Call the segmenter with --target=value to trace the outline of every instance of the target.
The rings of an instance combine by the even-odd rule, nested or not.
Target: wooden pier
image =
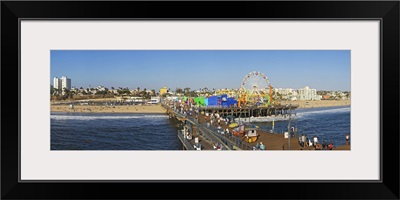
[[[162,104],[170,118],[174,118],[182,122],[187,127],[192,135],[192,138],[198,138],[199,142],[197,145],[194,141],[194,139],[190,140],[185,139],[185,136],[180,132],[178,132],[178,137],[186,150],[195,150],[195,146],[200,144],[203,150],[214,150],[214,143],[217,143],[224,150],[253,150],[253,145],[245,142],[239,137],[235,136],[231,133],[227,133],[217,130],[215,127],[207,126],[205,121],[200,122],[198,117],[193,117],[196,115],[194,109],[189,113],[193,113],[193,115],[186,115],[181,112],[180,108],[173,107],[166,104]],[[297,108],[297,106],[287,105],[284,106],[266,107],[231,108],[211,107],[201,107],[196,110],[200,116],[205,117],[199,113],[217,113],[221,116],[227,116],[229,115],[237,117],[247,117],[252,116],[256,117],[260,116],[281,115],[291,115],[290,111]]]
[[[228,127],[229,126],[222,121],[221,126],[222,130],[229,129],[229,133],[218,131],[216,127],[212,125],[209,125],[210,117],[200,113],[200,112],[204,111],[208,113],[219,113],[220,116],[232,115],[232,108],[210,108],[194,110],[187,112],[183,112],[179,107],[175,108],[166,104],[162,104],[170,118],[173,118],[182,122],[187,127],[192,135],[192,140],[185,139],[182,133],[178,131],[178,139],[182,142],[184,149],[191,150],[198,150],[194,147],[201,145],[201,150],[214,150],[214,143],[217,143],[221,146],[222,150],[253,150],[256,144],[244,141],[245,136],[236,136],[231,133],[232,129]],[[261,142],[266,145],[266,150],[318,150],[311,146],[301,146],[298,142],[298,138],[300,134],[296,132],[292,137],[292,139],[285,138],[283,133],[274,133],[258,130],[257,133],[259,134],[257,142]],[[240,108],[236,109],[236,116],[244,117],[244,113],[248,113],[255,110],[260,109],[261,113],[278,114],[284,114],[291,115],[291,109],[297,108],[297,106],[283,106],[272,108],[246,108]],[[334,147],[334,150],[350,150],[350,145],[345,145],[343,146]],[[197,136],[199,142],[197,145],[194,141]],[[195,115],[197,111],[199,115]],[[191,113],[189,114],[183,114],[185,113]]]
[[[243,117],[263,117],[277,115],[288,115],[292,112],[291,111],[296,109],[300,106],[299,105],[294,105],[290,104],[286,105],[282,105],[263,107],[243,107],[245,108],[237,107],[228,108],[226,107],[200,107],[197,109],[201,112],[208,113],[217,113],[221,116],[225,117],[230,115],[236,117],[234,118]]]
[[[224,150],[233,150],[233,145],[226,141],[219,134],[207,127],[199,123],[194,117],[190,116],[186,116],[178,111],[164,104],[163,103],[163,107],[168,111],[166,111],[170,118],[174,118],[180,121],[187,127],[189,131],[192,136],[192,140],[187,140],[184,136],[181,131],[178,131],[178,139],[182,142],[183,146],[186,150],[196,150],[195,146],[199,147],[200,146],[202,150],[213,150],[214,143],[218,143]],[[197,136],[199,142],[197,145],[194,141]]]

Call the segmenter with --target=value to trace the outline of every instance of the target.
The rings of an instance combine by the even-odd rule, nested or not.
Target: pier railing
[[[179,113],[178,114],[186,118],[193,124],[198,128],[200,134],[207,139],[213,141],[217,142],[222,145],[224,146],[223,150],[230,150],[232,149],[232,145],[228,145],[230,144],[223,138],[219,137],[219,135],[197,122],[198,121],[191,116],[185,116]]]
[[[178,131],[178,137],[181,141],[187,150],[195,150],[191,143],[184,137],[183,133],[179,130]]]
[[[165,104],[162,105],[167,108],[172,110],[178,117],[185,118],[191,123],[197,126],[199,133],[201,136],[210,141],[214,141],[217,142],[223,146],[222,150],[231,150],[232,148],[232,147],[218,137],[217,137],[218,135],[207,129],[202,125],[197,122],[197,120],[190,116],[182,114],[179,110],[174,109]]]
[[[165,104],[162,105],[175,112],[176,115],[182,118],[186,118],[189,122],[197,126],[198,128],[199,134],[201,134],[205,139],[217,142],[222,145],[223,145],[225,150],[237,149],[242,150],[252,150],[253,148],[252,146],[247,144],[240,138],[236,136],[229,132],[227,133],[223,130],[217,131],[219,130],[215,127],[208,127],[206,122],[202,124],[199,123],[194,117],[190,115],[186,115],[182,114],[179,110],[171,108],[171,107]]]
[[[218,130],[211,127],[207,127],[205,123],[204,124],[200,124],[196,119],[189,115],[190,116],[185,116],[177,111],[175,111],[179,113],[177,113],[180,117],[184,117],[190,121],[190,123],[191,123],[197,126],[200,134],[207,139],[213,141],[217,142],[222,145],[224,146],[223,150],[230,150],[234,149],[234,146],[238,147],[241,149],[246,150],[251,149],[253,148],[249,146],[244,144],[239,140],[241,139],[234,140],[225,136],[222,134],[218,133]]]
[[[243,150],[251,150],[254,148],[244,142],[243,143],[244,137],[243,139],[239,137],[234,135],[230,132],[224,132],[226,131],[222,129],[218,130],[217,128],[213,127],[210,126],[209,129],[211,129],[213,133],[217,136],[222,140],[229,144],[233,147],[234,146]]]

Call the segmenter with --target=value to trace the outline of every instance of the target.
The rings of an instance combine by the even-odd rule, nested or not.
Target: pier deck
[[[216,142],[224,146],[223,150],[252,150],[256,143],[249,143],[245,141],[243,136],[235,136],[232,134],[232,130],[222,119],[220,124],[223,131],[224,130],[228,129],[230,133],[225,133],[223,134],[219,133],[215,124],[208,127],[207,125],[210,121],[210,117],[199,113],[197,116],[194,110],[190,111],[188,115],[182,114],[179,109],[175,109],[165,104],[161,104],[167,110],[167,114],[177,117],[189,124],[195,127],[192,141],[189,142],[193,145],[194,143],[194,138],[198,136],[201,141],[203,146],[202,150],[213,150],[212,142]],[[272,133],[261,130],[257,130],[258,135],[257,142],[261,142],[265,144],[266,150],[315,150],[314,147],[301,147],[298,141],[298,134],[295,134],[295,137],[290,138],[290,149],[289,146],[289,139],[284,137],[284,135],[279,133]],[[224,109],[216,108],[211,108],[206,112],[213,111],[217,111],[222,117]],[[294,106],[285,106],[285,108],[279,107],[276,109],[287,110],[298,108]],[[350,150],[350,145],[337,147],[337,150]],[[292,113],[288,112],[288,116]]]
[[[224,107],[199,107],[198,110],[199,112],[210,113],[217,113],[221,116],[228,116],[230,115],[236,117],[247,117],[251,116],[256,117],[263,117],[277,115],[286,115],[290,114],[290,111],[298,108],[300,106],[298,105],[286,104],[288,105],[271,105],[267,107],[255,107],[257,106],[249,107],[230,107],[232,108]]]

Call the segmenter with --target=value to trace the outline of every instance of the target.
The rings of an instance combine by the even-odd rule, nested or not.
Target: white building
[[[77,93],[79,90],[78,88],[74,87],[72,87],[70,91],[73,92]]]
[[[151,99],[150,103],[153,104],[158,104],[160,101],[160,97],[151,97]]]
[[[56,77],[54,77],[53,81],[53,85],[54,89],[59,89],[61,92],[62,86],[62,84],[61,79],[60,79]]]
[[[54,77],[53,81],[53,85],[54,89],[59,89],[57,90],[62,91],[62,94],[64,94],[64,93],[63,89],[65,88],[69,90],[71,90],[71,79],[70,79],[65,76],[60,77],[62,78]]]
[[[71,79],[67,78],[69,77],[63,76],[61,77],[62,89],[67,88],[65,89],[71,90]]]
[[[67,78],[66,76],[62,76],[61,78],[54,77],[53,82],[53,87],[56,89],[63,90],[61,89],[65,88],[69,90],[71,90],[71,79]]]
[[[144,101],[143,97],[130,97],[130,99],[127,99],[126,102],[140,103],[144,103]]]
[[[306,86],[303,88],[298,90],[298,100],[321,100],[321,96],[319,95],[317,95],[316,89],[311,89],[307,86]]]
[[[291,88],[274,88],[273,90],[276,92],[280,93],[283,96],[290,96],[294,95],[295,96],[297,95],[297,91]]]
[[[98,86],[96,89],[99,91],[105,91],[107,89],[103,86]]]
[[[281,95],[282,99],[286,100],[290,100],[294,101],[297,100],[297,91],[291,88],[274,88],[273,90],[276,94],[277,95],[279,93]]]

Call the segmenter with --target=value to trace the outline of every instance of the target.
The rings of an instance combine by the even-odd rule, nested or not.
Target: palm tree
[[[194,91],[192,91],[189,93],[191,97],[198,97],[197,93],[195,92],[197,91],[192,90]]]
[[[63,100],[66,100],[64,99],[69,98],[70,92],[67,88],[64,87],[63,90]]]
[[[72,99],[75,94],[74,90],[73,92],[72,90],[70,93],[69,91],[68,98],[71,99]]]
[[[54,88],[51,84],[50,86],[50,94],[51,96],[54,92]]]
[[[174,92],[178,93],[178,94],[183,92],[184,91],[180,88],[176,88],[176,91]]]
[[[190,92],[190,88],[189,87],[185,87],[187,88],[184,88],[185,93],[189,93]]]

